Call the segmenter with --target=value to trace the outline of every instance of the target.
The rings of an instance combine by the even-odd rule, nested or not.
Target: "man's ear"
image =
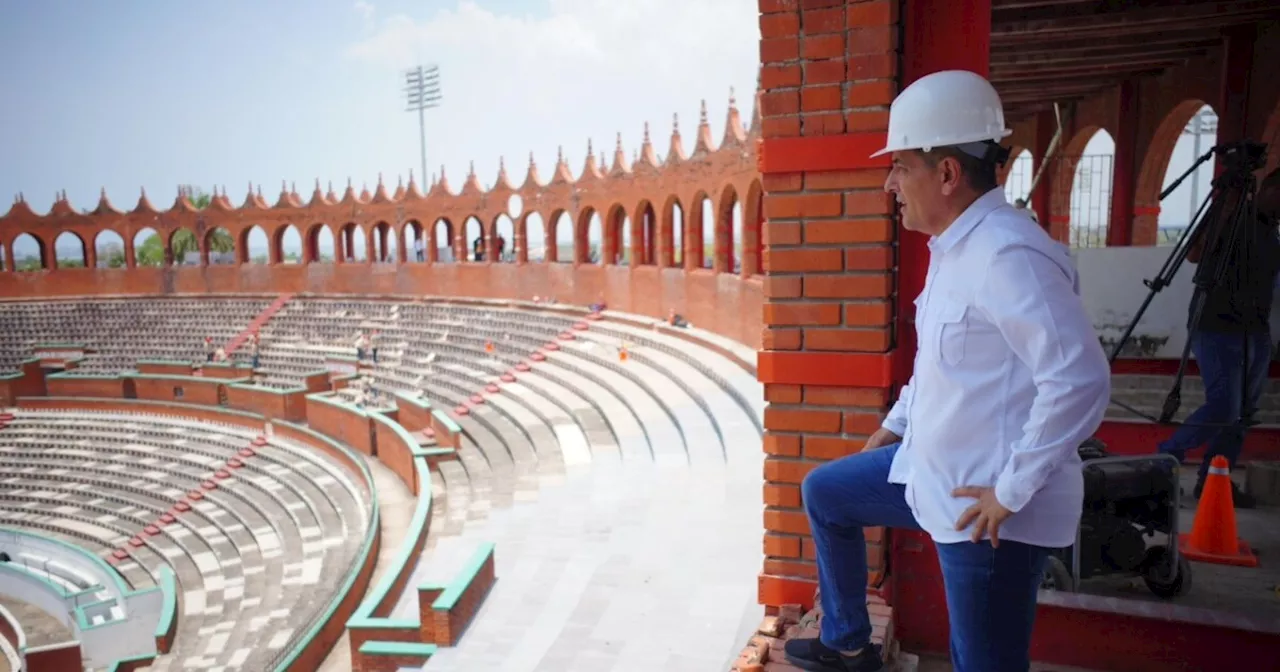
[[[953,194],[961,185],[963,178],[961,167],[958,160],[953,157],[945,157],[939,161],[937,174],[940,180],[943,194],[949,196]]]

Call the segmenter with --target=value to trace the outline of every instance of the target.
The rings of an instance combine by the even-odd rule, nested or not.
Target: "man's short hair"
[[[996,162],[990,151],[985,158],[977,158],[956,147],[950,146],[936,147],[927,152],[921,151],[921,156],[930,167],[936,167],[940,161],[946,158],[953,158],[960,164],[962,173],[968,186],[981,195],[999,186],[997,177]]]

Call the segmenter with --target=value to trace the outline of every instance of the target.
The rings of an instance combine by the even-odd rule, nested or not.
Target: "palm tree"
[[[145,239],[137,249],[138,264],[145,266],[163,266],[164,254],[164,243],[158,235],[153,233]],[[171,249],[174,261],[180,265],[189,252],[198,252],[199,246],[194,233],[187,229],[181,229],[172,236]],[[233,251],[235,247],[234,239],[225,229],[217,228],[209,236],[209,251],[224,253]],[[180,193],[185,194],[195,208],[202,209],[208,207],[212,200],[209,194],[198,188],[188,185],[180,186]]]

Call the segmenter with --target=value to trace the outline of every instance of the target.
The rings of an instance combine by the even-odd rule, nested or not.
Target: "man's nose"
[[[890,172],[886,179],[883,187],[886,192],[891,193],[895,193],[898,186],[897,181],[892,172]]]

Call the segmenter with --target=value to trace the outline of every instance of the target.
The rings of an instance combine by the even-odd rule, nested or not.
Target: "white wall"
[[[1077,249],[1073,253],[1081,279],[1081,290],[1085,305],[1100,336],[1108,340],[1118,339],[1150,291],[1142,281],[1154,278],[1172,251],[1172,247],[1117,247],[1111,248]],[[1171,284],[1156,295],[1133,334],[1133,338],[1168,339],[1152,353],[1140,356],[1176,359],[1180,357],[1185,341],[1188,309],[1193,287],[1192,280],[1196,266],[1188,262],[1183,264]],[[1280,305],[1276,305],[1272,313],[1272,336],[1280,339]],[[1280,304],[1280,291],[1275,297]]]

